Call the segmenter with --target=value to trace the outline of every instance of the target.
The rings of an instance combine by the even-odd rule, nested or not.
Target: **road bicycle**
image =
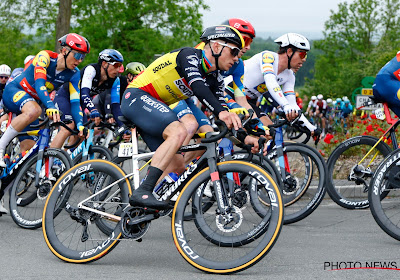
[[[69,169],[73,164],[68,154],[60,149],[49,148],[52,127],[61,123],[51,123],[47,117],[42,123],[30,127],[37,128],[44,126],[44,128],[37,130],[19,133],[19,136],[28,135],[35,135],[40,137],[30,150],[5,161],[8,162],[7,167],[3,169],[1,177],[3,184],[10,183],[15,180],[10,189],[10,201],[9,199],[10,214],[15,223],[22,227],[31,229],[36,227],[41,224],[41,217],[45,199],[55,181],[64,171]]]
[[[396,134],[396,130],[400,123],[399,118],[392,118],[387,103],[383,103],[383,111],[379,110],[375,112],[381,118],[385,118],[390,127],[385,131],[379,139],[373,136],[363,135],[350,138],[346,140],[335,148],[329,157],[327,162],[328,172],[328,178],[327,191],[333,201],[344,208],[351,209],[363,209],[369,207],[368,194],[369,185],[375,171],[379,164],[393,149],[397,149],[398,145]],[[370,97],[372,101],[363,106],[373,104],[378,101]],[[392,149],[387,143],[390,139],[392,142]]]
[[[280,190],[269,174],[261,168],[251,163],[240,161],[226,161],[217,163],[216,141],[224,136],[225,132],[216,135],[208,133],[201,143],[181,147],[180,152],[205,150],[204,154],[183,173],[176,182],[166,186],[159,195],[159,200],[169,200],[179,192],[173,209],[171,222],[173,238],[179,252],[185,260],[198,269],[211,273],[233,273],[246,269],[260,261],[274,245],[279,235],[283,220],[283,204]],[[99,259],[112,250],[122,238],[141,241],[148,230],[151,221],[161,216],[162,212],[151,209],[129,206],[132,181],[134,187],[139,187],[139,176],[137,164],[133,162],[134,172],[126,175],[118,166],[111,162],[100,160],[92,160],[78,164],[62,175],[48,197],[43,215],[43,230],[46,243],[52,252],[62,260],[75,263],[85,263]],[[266,204],[251,205],[258,200],[238,199],[234,191],[228,187],[229,174],[236,173],[244,181],[235,181],[248,190],[264,188],[268,199]],[[93,171],[97,179],[90,183],[81,181],[81,175]],[[192,212],[193,219],[185,219],[186,212]],[[207,186],[211,186],[211,195],[206,192]],[[149,155],[134,155],[136,159]],[[257,213],[261,208],[264,215]]]
[[[16,224],[22,228],[33,229],[39,228],[42,224],[42,218],[44,205],[50,190],[56,181],[62,173],[78,163],[89,159],[100,158],[108,160],[112,160],[112,155],[110,151],[104,147],[93,145],[93,125],[89,128],[87,137],[72,151],[68,150],[68,152],[58,149],[48,149],[51,135],[51,128],[60,125],[69,130],[73,134],[78,134],[78,131],[71,130],[64,122],[53,123],[49,127],[49,121],[43,124],[46,125],[45,129],[34,132],[41,136],[28,155],[25,155],[26,160],[20,161],[21,167],[10,189],[10,201],[9,199],[10,214]],[[65,146],[68,148],[73,148],[80,142],[79,138],[76,143],[70,146]],[[90,180],[95,175],[91,174],[86,180]],[[30,157],[31,154],[36,154],[36,156]],[[44,165],[42,167],[42,157]]]

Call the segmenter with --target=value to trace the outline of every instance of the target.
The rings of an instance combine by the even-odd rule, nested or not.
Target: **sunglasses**
[[[252,43],[253,39],[251,37],[243,36],[244,41],[245,43],[245,47],[251,46],[249,45]]]
[[[9,77],[7,76],[0,76],[0,79],[9,79]]]
[[[222,46],[230,48],[231,54],[234,57],[238,56],[240,52],[240,49],[236,47],[228,45],[228,44],[223,43],[216,41],[210,41],[214,43],[215,42]]]
[[[114,61],[115,62],[109,62],[107,63],[111,65],[115,68],[121,68],[122,64],[122,63]]]
[[[303,59],[307,58],[307,52],[305,51],[298,51],[299,55],[300,58]]]
[[[71,51],[73,53],[73,57],[77,60],[84,60],[84,59],[86,56],[87,55],[79,52]]]

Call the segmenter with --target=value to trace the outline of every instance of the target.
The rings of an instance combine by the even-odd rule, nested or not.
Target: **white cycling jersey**
[[[295,76],[293,71],[287,68],[278,74],[279,56],[277,53],[269,51],[262,51],[244,62],[245,67],[243,83],[246,95],[249,99],[256,99],[268,91],[272,98],[283,108],[287,105],[300,111],[300,109],[297,104],[294,90],[295,82]],[[313,125],[302,115],[299,120],[311,131],[313,131],[317,128]]]

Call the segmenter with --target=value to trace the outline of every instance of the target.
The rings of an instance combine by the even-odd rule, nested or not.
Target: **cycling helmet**
[[[342,100],[345,101],[349,101],[348,97],[347,96],[343,96]]]
[[[11,69],[8,65],[4,64],[3,64],[1,65],[0,66],[0,75],[4,75],[9,76],[11,75]]]
[[[279,44],[281,48],[288,47],[294,47],[301,50],[308,51],[310,50],[310,44],[307,38],[302,35],[295,33],[288,33],[281,36],[274,41],[275,43]]]
[[[28,55],[24,60],[24,65],[28,63],[28,62],[36,56],[33,55]]]
[[[138,62],[131,62],[126,65],[126,70],[127,72],[132,74],[133,75],[137,75],[141,73],[142,71],[146,69],[146,68],[142,63]]]
[[[334,101],[330,98],[328,98],[327,100],[327,104],[328,102],[329,104],[333,102]]]
[[[70,33],[65,35],[59,39],[58,40],[61,46],[65,46],[69,47],[74,50],[84,53],[89,53],[90,51],[90,45],[87,39],[84,37],[75,33]]]
[[[337,98],[336,101],[337,102],[341,102],[343,100],[341,98]]]
[[[232,18],[223,22],[222,25],[228,25],[237,29],[239,32],[244,33],[248,35],[253,39],[255,38],[255,30],[251,23],[245,20],[238,18]]]
[[[323,99],[323,95],[322,94],[318,94],[317,97],[317,99],[322,100]]]
[[[116,62],[123,63],[123,58],[122,54],[118,51],[114,49],[105,49],[99,53],[99,55],[98,60],[100,64],[103,61],[105,61],[111,64],[113,64]]]
[[[313,101],[314,101],[318,98],[316,96],[312,96],[311,99]]]
[[[207,43],[212,40],[216,40],[219,39],[228,42],[232,43],[238,47],[240,49],[244,48],[244,42],[243,38],[240,33],[237,29],[230,26],[224,25],[217,25],[219,26],[215,26],[209,27],[205,29],[200,37],[200,41]]]
[[[349,104],[350,103],[349,99],[345,100],[344,101],[345,104]]]

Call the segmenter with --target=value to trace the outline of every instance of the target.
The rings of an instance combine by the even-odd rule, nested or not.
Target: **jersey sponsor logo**
[[[281,89],[280,87],[276,87],[272,90],[274,90],[274,92],[278,92],[282,90]]]
[[[263,84],[259,84],[256,88],[257,91],[261,93],[263,93],[267,91],[267,88],[265,83],[261,83]]]
[[[161,103],[160,102],[156,102],[147,96],[145,95],[144,95],[140,97],[141,100],[148,105],[161,112],[161,113],[165,113],[170,111],[169,110],[168,107],[167,107]],[[145,106],[143,106],[144,109],[149,109]]]
[[[13,102],[15,103],[19,101],[26,93],[25,91],[18,91],[18,92],[14,94],[13,98]]]
[[[46,67],[48,66],[49,62],[49,60],[45,55],[39,54],[37,60],[37,62],[35,66]]]
[[[189,77],[196,75],[200,76],[202,75],[198,72],[191,72],[186,75]]]
[[[35,74],[41,74],[46,75],[46,71],[44,69],[40,68],[36,68],[35,70]]]
[[[267,52],[263,54],[262,59],[263,63],[273,63],[274,61],[274,56],[270,53]]]
[[[156,73],[160,70],[166,67],[167,66],[172,65],[172,64],[169,60],[160,64],[154,68],[153,67],[153,72]]]
[[[171,96],[177,100],[179,100],[178,96],[176,94],[169,85],[166,85],[165,87],[167,91],[168,91]]]
[[[190,55],[186,57],[188,61],[188,63],[194,65],[194,66],[198,66],[199,64],[199,59],[196,54],[192,54],[194,55]]]
[[[185,70],[185,72],[195,71],[199,71],[200,70],[196,67],[186,67]]]
[[[36,93],[36,92],[32,86],[30,85],[26,79],[27,78],[23,78],[20,83],[20,86],[25,90],[23,91],[30,93],[28,94],[32,94]]]
[[[226,29],[226,27],[222,26],[219,26],[214,29],[217,31],[227,30]]]
[[[132,99],[132,100],[129,105],[130,107],[136,100],[136,98]]]
[[[184,81],[184,78],[180,78],[182,79],[176,80],[174,82],[177,88],[181,91],[183,95],[188,96],[193,96],[193,92],[190,87],[187,86]]]
[[[128,91],[125,95],[125,99],[128,99],[130,97],[131,93],[129,92]]]

